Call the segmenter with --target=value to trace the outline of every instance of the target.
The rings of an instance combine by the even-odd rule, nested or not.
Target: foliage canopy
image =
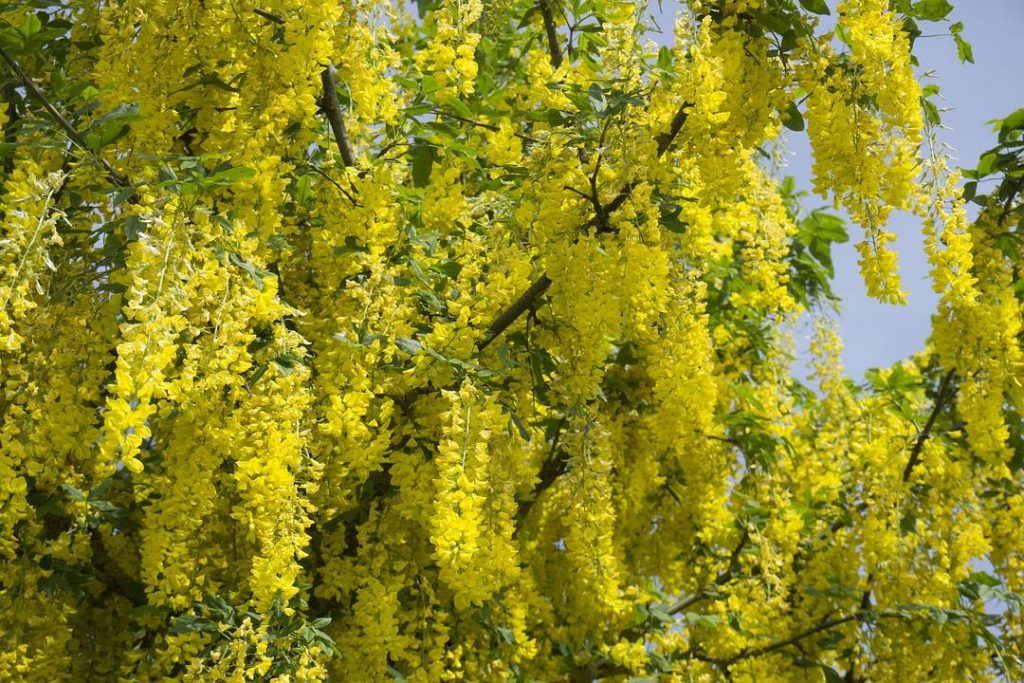
[[[915,79],[912,47],[927,21],[949,31],[961,59],[974,59],[946,0],[689,0],[679,14],[674,48],[652,46],[646,3],[602,0],[420,0],[415,7],[371,0],[67,0],[0,5],[2,164],[0,266],[0,674],[5,680],[544,681],[636,680],[843,681],[1020,679],[1024,542],[1021,255],[1024,109],[997,123],[998,144],[967,172],[954,171],[936,137],[938,87]],[[894,305],[905,300],[886,222],[894,209],[919,216],[940,305],[927,349],[856,384],[843,375],[827,313],[834,303],[832,245],[848,240],[846,222],[826,209],[803,209],[804,194],[782,172],[783,128],[807,132],[814,151],[814,190],[851,218],[867,292]],[[794,379],[789,330],[801,314],[818,319],[811,386]]]

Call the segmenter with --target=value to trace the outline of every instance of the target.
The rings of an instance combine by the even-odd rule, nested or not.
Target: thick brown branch
[[[558,41],[557,29],[551,5],[551,0],[539,0],[538,5],[542,16],[547,38],[551,64],[557,69],[561,66],[563,59],[561,47]]]
[[[350,140],[347,133],[337,95],[337,89],[332,66],[328,66],[322,71],[321,76],[324,94],[323,101],[323,109],[328,119],[340,154],[345,166],[350,167],[355,166],[355,157]]]
[[[7,51],[0,47],[0,55],[8,64],[15,73],[28,93],[40,102],[48,114],[74,144],[85,151],[90,151],[88,144],[82,136],[49,101],[43,92],[39,89]],[[129,187],[129,180],[114,169],[112,165],[94,152],[92,155],[108,174],[108,180],[114,185],[120,187]]]
[[[518,317],[534,306],[537,300],[553,283],[545,274],[540,276],[515,302],[504,311],[489,325],[486,336],[477,343],[478,349],[483,350],[498,336],[504,332]]]

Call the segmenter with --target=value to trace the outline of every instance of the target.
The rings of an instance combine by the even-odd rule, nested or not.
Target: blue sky
[[[1017,42],[1024,38],[1024,0],[951,0],[955,8],[945,22],[921,25],[926,36],[918,40],[914,50],[921,64],[921,81],[939,84],[946,107],[953,108],[942,115],[945,129],[940,131],[940,139],[952,147],[961,166],[973,167],[981,153],[993,146],[995,138],[987,121],[1004,116],[1024,106],[1024,63],[1020,62]],[[890,306],[868,299],[856,265],[857,256],[852,245],[859,239],[860,229],[851,225],[851,241],[835,250],[836,273],[835,289],[842,299],[842,310],[837,323],[845,345],[843,359],[848,375],[859,378],[868,368],[888,365],[923,348],[937,300],[929,285],[927,264],[923,255],[919,221],[911,215],[898,214],[890,221],[890,229],[896,233],[904,288],[911,292],[907,306]],[[788,146],[792,153],[788,171],[802,189],[810,189],[811,151],[805,135],[791,133]],[[975,64],[960,64],[947,26],[958,21],[964,22],[963,37],[973,45]],[[664,0],[659,12],[656,0],[651,5],[663,29],[670,32],[678,1]],[[808,208],[825,203],[812,196],[807,199]],[[800,329],[797,336],[806,337],[809,331]],[[827,1],[833,10],[837,2]]]

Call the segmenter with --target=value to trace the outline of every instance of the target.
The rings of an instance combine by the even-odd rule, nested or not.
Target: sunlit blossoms
[[[914,77],[913,38],[947,18],[948,3],[870,0],[691,0],[680,5],[668,48],[654,43],[647,3],[618,0],[424,0],[408,3],[307,0],[76,0],[0,7],[0,97],[0,680],[21,681],[912,681],[1015,680],[1024,675],[1024,495],[1021,237],[1024,112],[999,121],[994,147],[975,168],[957,171],[939,141],[936,87]],[[915,356],[855,383],[844,375],[833,324],[832,244],[848,239],[844,218],[814,207],[780,165],[787,138],[805,129],[813,147],[813,193],[850,217],[867,293],[888,304],[905,301],[889,215],[908,210],[919,218],[939,304],[930,343]],[[809,380],[794,370],[793,327],[813,322]]]

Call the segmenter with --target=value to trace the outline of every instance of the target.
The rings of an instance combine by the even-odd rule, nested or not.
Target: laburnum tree
[[[914,40],[927,32],[950,33],[964,60],[972,55],[944,0],[691,0],[680,7],[671,48],[654,44],[646,2],[611,0],[445,0],[38,0],[0,5],[3,143],[0,147],[0,679],[16,681],[959,681],[1020,680],[1024,653],[1024,483],[1021,259],[1024,109],[997,123],[998,141],[974,169],[958,172],[939,140],[938,88],[915,78]],[[807,131],[813,150],[813,191],[849,217],[868,294],[892,305],[905,301],[887,220],[895,209],[918,216],[939,304],[928,345],[912,358],[853,382],[843,373],[833,324],[832,244],[848,239],[844,219],[818,208],[784,174],[784,127]],[[799,319],[817,324],[808,380],[797,379],[792,331]]]

